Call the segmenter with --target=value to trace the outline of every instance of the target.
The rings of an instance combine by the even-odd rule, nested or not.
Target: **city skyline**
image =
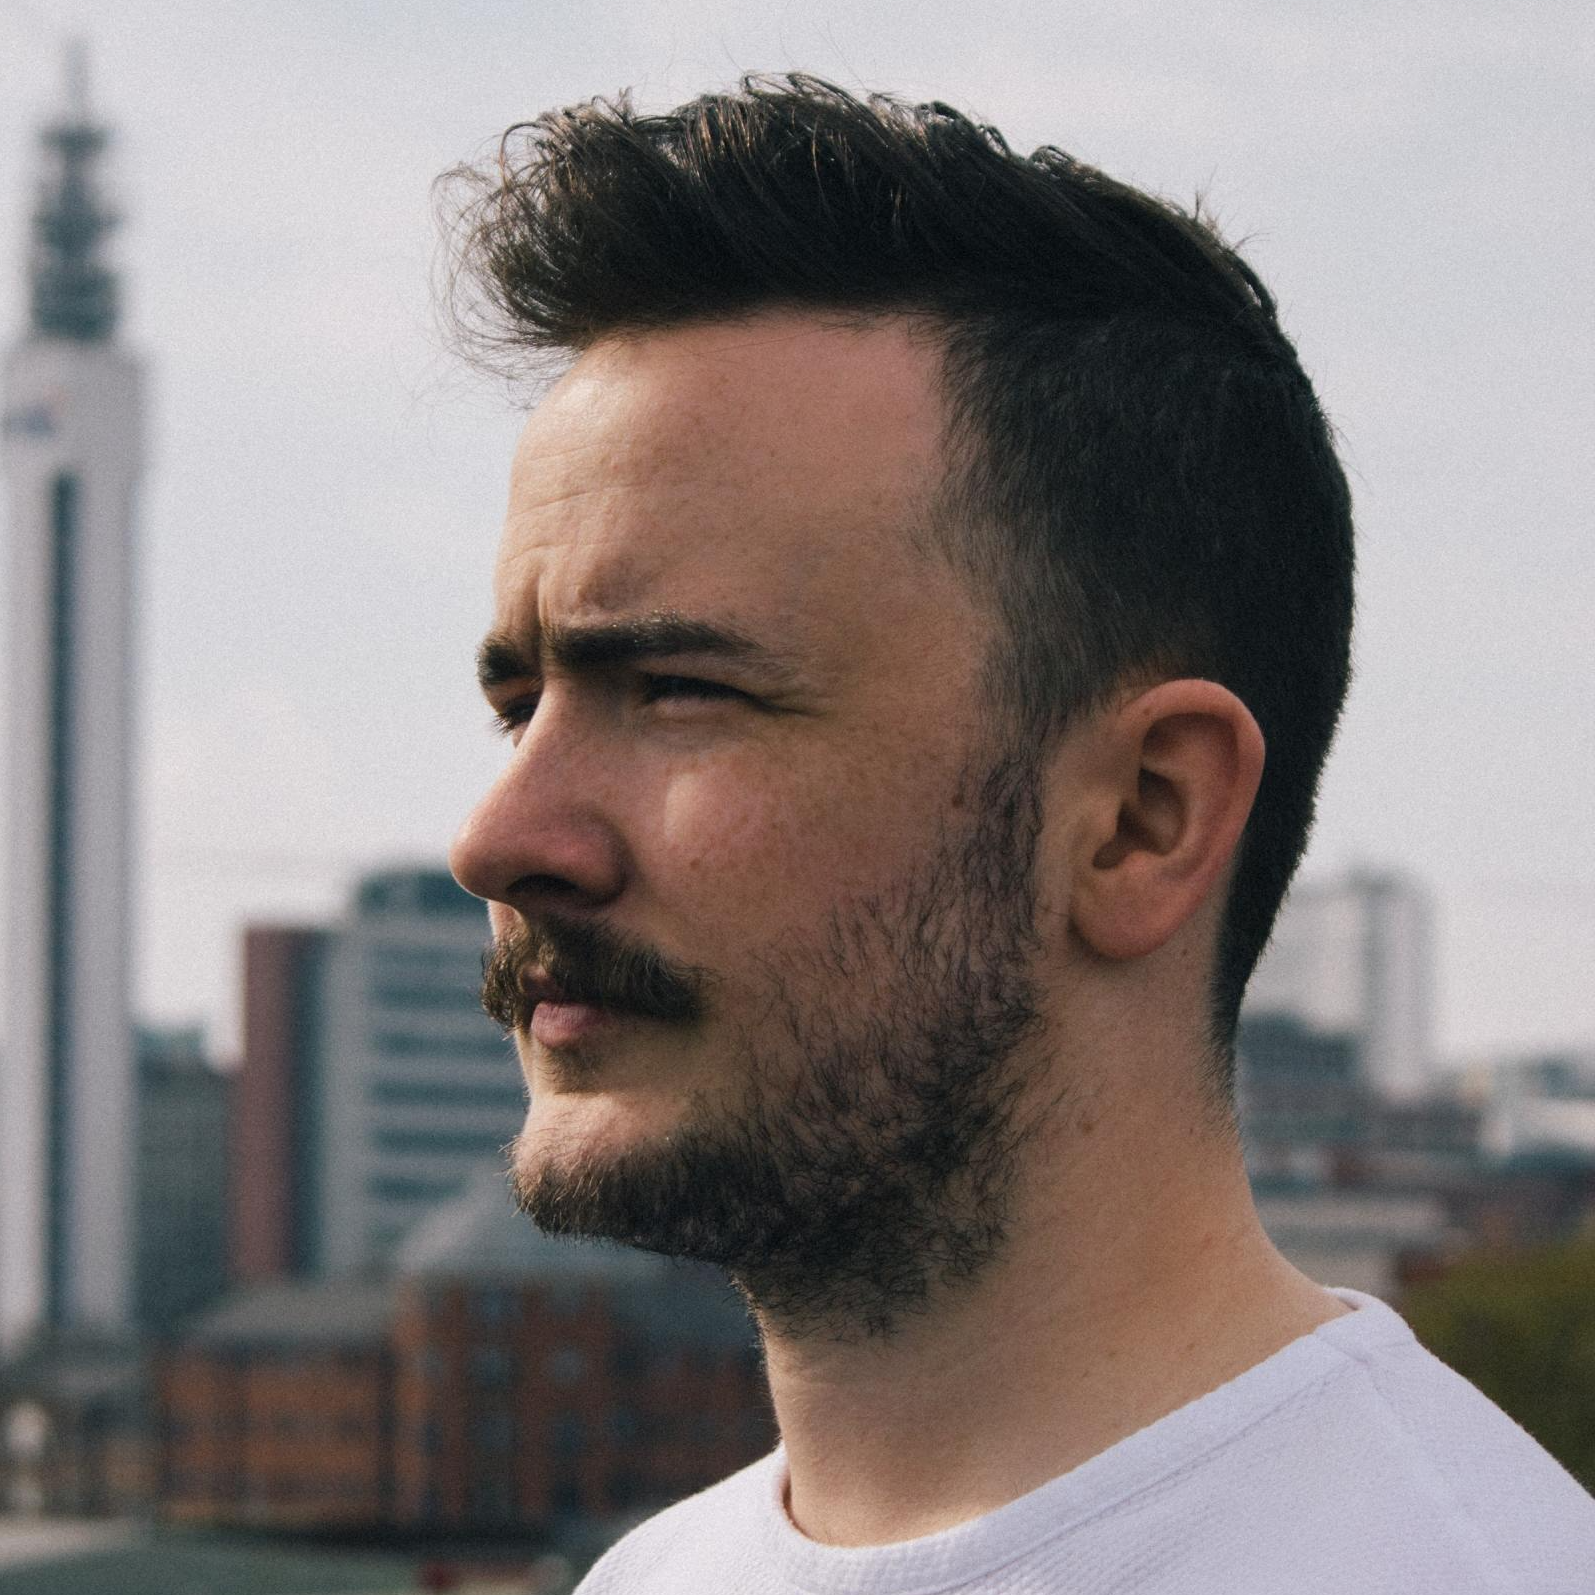
[[[516,418],[500,391],[463,373],[430,326],[430,179],[521,116],[629,83],[660,104],[731,80],[741,68],[807,66],[845,82],[952,100],[991,118],[1020,146],[1051,139],[1115,174],[1186,200],[1198,186],[1271,286],[1344,439],[1364,537],[1359,678],[1327,783],[1308,880],[1367,864],[1413,872],[1437,895],[1441,1056],[1595,1041],[1595,840],[1586,833],[1595,746],[1585,695],[1595,583],[1585,545],[1591,381],[1567,334],[1589,299],[1590,216],[1573,202],[1591,160],[1573,121],[1592,32],[1573,7],[1539,5],[1509,30],[1479,7],[1447,11],[1445,30],[1355,7],[1329,22],[1261,3],[1220,27],[1212,7],[1170,24],[1143,5],[1065,24],[1030,5],[907,32],[883,5],[803,22],[746,17],[730,6],[642,7],[591,35],[578,8],[394,7],[383,15],[177,4],[155,19],[116,3],[93,8],[0,5],[0,331],[16,334],[31,138],[58,98],[60,35],[90,24],[97,104],[122,138],[115,171],[134,342],[154,356],[161,415],[142,520],[149,549],[141,832],[140,1009],[158,1021],[202,1017],[223,1052],[236,1044],[238,934],[245,919],[331,919],[358,872],[389,863],[432,863],[499,759],[469,677]]]

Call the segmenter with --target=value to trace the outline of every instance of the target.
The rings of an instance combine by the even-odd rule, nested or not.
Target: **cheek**
[[[674,775],[660,794],[651,831],[650,859],[637,860],[667,912],[684,912],[701,928],[742,926],[745,938],[763,942],[789,928],[809,927],[840,902],[875,892],[896,879],[922,854],[935,821],[926,790],[889,790],[865,773],[817,772],[804,779],[785,766],[763,764],[755,769],[702,768]]]
[[[653,829],[653,875],[667,893],[666,879],[684,894],[724,910],[741,901],[781,901],[806,856],[813,870],[814,817],[807,806],[794,802],[791,789],[767,779],[764,772],[703,768],[674,775],[664,790]]]

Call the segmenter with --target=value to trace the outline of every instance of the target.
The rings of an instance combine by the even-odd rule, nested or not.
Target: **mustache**
[[[501,1026],[508,1031],[527,1031],[537,1002],[527,991],[533,974],[548,978],[566,1000],[593,1004],[611,1011],[673,1023],[688,1023],[701,1017],[707,974],[694,966],[671,960],[655,949],[629,941],[598,924],[545,915],[536,925],[518,925],[496,939],[483,954],[482,1008]]]

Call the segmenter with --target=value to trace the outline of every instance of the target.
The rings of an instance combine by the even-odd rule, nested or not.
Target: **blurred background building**
[[[520,1128],[526,1106],[520,1068],[512,1047],[481,1007],[482,958],[487,932],[484,904],[464,892],[444,869],[415,869],[374,873],[358,882],[349,911],[329,936],[322,1004],[320,1084],[315,1099],[315,1148],[310,1161],[315,1214],[309,1262],[312,1273],[335,1275],[384,1267],[416,1224],[463,1189],[481,1167],[502,1167],[501,1149]]]
[[[138,1100],[134,1190],[134,1314],[140,1328],[155,1336],[172,1330],[193,1313],[211,1304],[228,1285],[228,1141],[233,1079],[212,1065],[198,1028],[139,1029],[136,1044]]]
[[[1391,872],[1356,870],[1339,879],[1296,886],[1290,894],[1248,989],[1246,1007],[1251,1017],[1286,1014],[1311,1031],[1352,1040],[1356,1048],[1356,1070],[1359,1081],[1389,1097],[1416,1097],[1434,1083],[1436,1074],[1433,1046],[1434,954],[1433,909],[1427,894],[1416,882]]]
[[[1492,1159],[1551,1165],[1595,1159],[1595,1052],[1567,1053],[1513,1060],[1489,1073],[1490,1096],[1483,1127],[1483,1146]]]
[[[246,926],[242,940],[242,1058],[234,1082],[234,1111],[230,1136],[229,1275],[235,1282],[248,1283],[309,1274],[317,1245],[316,1160],[318,1155],[317,1116],[321,1076],[324,979],[329,935],[319,926]]]
[[[340,923],[325,927],[249,927],[244,936],[244,1026],[233,1139],[232,1276],[243,1282],[370,1273],[385,1268],[412,1227],[461,1191],[481,1169],[502,1167],[501,1150],[520,1127],[526,1101],[514,1050],[480,1006],[482,957],[487,935],[484,908],[441,869],[394,869],[363,876]]]
[[[607,1519],[649,1510],[720,1478],[770,1449],[775,1437],[756,1339],[744,1306],[715,1272],[625,1250],[545,1238],[513,1210],[501,1172],[489,1167],[415,1229],[385,1274],[355,1281],[279,1282],[242,1291],[193,1324],[162,1356],[158,1382],[162,1426],[159,1497],[174,1520],[263,1526],[483,1530]]]
[[[1568,1236],[1595,1214],[1595,1070],[1576,1058],[1488,1060],[1469,1074],[1440,1069],[1429,1029],[1435,957],[1431,904],[1421,884],[1389,872],[1362,870],[1294,889],[1248,992],[1238,1035],[1238,1094],[1243,1148],[1263,1224],[1280,1249],[1309,1276],[1398,1301],[1407,1285],[1435,1276],[1473,1248],[1527,1248]]]
[[[135,1077],[130,1017],[130,834],[133,670],[131,628],[135,493],[143,452],[142,365],[117,339],[118,286],[103,251],[114,217],[99,188],[98,166],[109,136],[89,110],[83,56],[73,54],[67,106],[40,136],[42,168],[32,222],[28,327],[4,361],[3,460],[7,507],[9,870],[5,956],[9,1046],[0,1095],[0,1347],[15,1348],[40,1331],[122,1330],[133,1315],[132,1243]]]

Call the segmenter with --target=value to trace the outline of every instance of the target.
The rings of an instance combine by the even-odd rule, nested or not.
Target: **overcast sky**
[[[793,4],[453,0],[273,1],[0,0],[0,336],[22,327],[21,265],[37,123],[60,103],[61,37],[74,30],[90,41],[94,103],[113,125],[129,337],[153,364],[152,452],[141,518],[140,1009],[152,1018],[202,1020],[223,1051],[236,1045],[237,930],[246,919],[331,916],[361,866],[435,859],[502,755],[470,679],[517,417],[502,392],[460,370],[432,327],[430,186],[436,174],[539,110],[627,87],[661,107],[752,70],[804,68],[856,87],[948,100],[997,124],[1020,148],[1050,141],[1119,177],[1186,202],[1198,189],[1271,287],[1343,441],[1360,515],[1358,680],[1327,779],[1310,877],[1362,863],[1408,869],[1434,890],[1439,914],[1440,1045],[1453,1058],[1595,1040],[1595,560],[1590,547],[1594,374],[1595,29],[1587,3],[1165,3]]]

